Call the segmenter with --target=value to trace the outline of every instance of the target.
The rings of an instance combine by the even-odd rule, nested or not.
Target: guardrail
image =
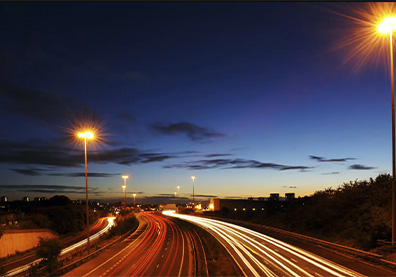
[[[119,238],[108,244],[102,247],[94,252],[87,255],[82,258],[55,271],[52,275],[55,276],[63,275],[65,273],[89,260],[95,256],[96,255],[105,250],[114,244],[126,238],[136,231],[139,226],[139,221],[136,222],[138,223],[136,227],[136,228],[131,230]]]
[[[269,226],[239,220],[229,219],[222,218],[203,215],[202,217],[210,218],[211,219],[220,220],[245,226],[252,226],[260,228],[265,229],[285,235],[291,237],[296,238],[328,248],[336,250],[344,252],[343,253],[347,252],[352,255],[356,257],[356,256],[360,257],[374,261],[378,263],[382,263],[392,267],[393,269],[396,267],[396,263],[385,259],[383,255],[377,254],[346,246],[323,240],[292,232]]]

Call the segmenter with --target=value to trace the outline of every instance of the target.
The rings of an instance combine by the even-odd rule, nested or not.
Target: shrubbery
[[[332,241],[367,250],[376,247],[378,239],[391,240],[392,178],[389,174],[384,174],[368,181],[352,181],[334,189],[330,187],[324,190],[315,192],[313,196],[309,197],[298,198],[287,202],[267,201],[265,211],[236,212],[223,210],[217,214],[224,217],[239,219],[276,227]]]
[[[133,213],[129,213],[122,216],[121,215],[116,218],[115,222],[115,226],[112,227],[104,238],[105,239],[107,239],[114,236],[122,235],[132,230],[135,230],[138,226],[138,222],[136,218]]]
[[[37,255],[41,258],[44,259],[39,263],[47,267],[50,273],[56,268],[57,268],[59,264],[57,260],[57,259],[60,254],[63,247],[63,245],[59,239],[57,238],[50,239],[46,239],[40,238],[40,240],[36,250]]]

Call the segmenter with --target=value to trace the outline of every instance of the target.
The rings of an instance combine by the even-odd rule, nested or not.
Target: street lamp
[[[178,192],[174,192],[176,198],[177,193]]]
[[[393,51],[392,34],[396,27],[396,17],[386,17],[381,24],[378,25],[378,31],[383,34],[389,35],[390,41],[390,61],[391,83],[392,110],[392,245],[394,245],[396,241],[396,207],[395,203],[396,199],[395,176],[395,112],[394,89],[394,80],[393,57]]]
[[[191,176],[191,178],[193,181],[193,208],[195,203],[194,190],[194,182],[196,177],[195,176]]]
[[[179,190],[177,192],[180,197],[179,192],[180,186],[177,186],[177,190]]]
[[[126,208],[126,179],[130,178],[129,177],[128,175],[123,175],[122,177],[124,180],[124,185],[122,186],[124,194],[124,205]]]
[[[133,194],[134,200],[134,209],[135,207],[135,200],[136,194]]]
[[[125,209],[126,206],[126,186],[124,185],[122,186],[124,195],[124,200],[123,203]]]
[[[89,225],[89,221],[88,202],[88,186],[87,167],[87,139],[92,139],[94,138],[94,134],[91,132],[87,131],[85,132],[81,132],[77,134],[78,138],[82,138],[84,139],[85,151],[85,167],[86,187],[86,222],[87,242],[87,248],[88,254],[90,251],[90,242]]]

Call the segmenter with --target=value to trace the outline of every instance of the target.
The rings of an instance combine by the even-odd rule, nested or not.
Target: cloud
[[[0,94],[5,100],[3,105],[3,110],[7,112],[20,115],[38,120],[46,123],[58,125],[68,119],[76,116],[89,115],[95,118],[99,118],[98,114],[90,108],[83,105],[66,95],[61,96],[59,93],[56,94],[44,91],[25,88],[13,85],[0,85]]]
[[[142,160],[142,163],[159,162],[163,161],[167,159],[173,158],[173,156],[156,153],[147,153],[145,154],[141,154],[140,156]]]
[[[370,167],[359,164],[355,164],[350,166],[349,165],[348,169],[353,170],[371,170],[376,168],[374,167]]]
[[[85,177],[85,173],[83,172],[79,173],[56,173],[46,174],[49,176],[56,176],[73,177]],[[101,173],[89,172],[87,173],[88,177],[109,177],[117,175],[121,175],[121,173]]]
[[[39,176],[43,174],[39,171],[43,171],[40,169],[9,169],[15,172],[23,175],[32,176]]]
[[[310,155],[310,159],[315,160],[319,162],[345,162],[349,160],[355,160],[355,158],[339,158],[327,159],[323,157],[316,156]]]
[[[255,160],[235,159],[212,159],[210,160],[201,160],[190,162],[186,162],[178,164],[164,166],[164,168],[185,168],[193,170],[214,169],[218,168],[225,169],[242,169],[246,168],[267,169],[272,169],[284,171],[287,170],[296,170],[305,171],[313,167],[301,166],[293,166],[283,165],[272,163],[263,163]]]
[[[322,175],[335,175],[340,173],[338,172],[330,172],[326,173],[322,173]]]
[[[298,188],[295,186],[283,186],[283,188]]]
[[[42,140],[37,139],[24,142],[20,142],[0,141],[0,163],[28,164],[60,166],[67,167],[76,166],[80,164],[83,159],[82,155],[74,154],[72,149],[70,147],[60,144],[49,143]]]
[[[150,125],[151,129],[158,133],[165,135],[184,134],[192,140],[195,141],[205,140],[213,138],[217,138],[224,137],[224,134],[215,132],[203,127],[200,127],[191,123],[185,122],[181,122],[173,124],[166,125],[157,123]]]
[[[15,164],[24,164],[45,165],[61,167],[77,167],[84,163],[84,159],[83,152],[69,146],[63,142],[45,141],[39,139],[22,142],[0,141],[0,163]],[[103,164],[108,163],[115,163],[125,165],[137,164],[142,163],[160,162],[171,158],[175,158],[186,154],[185,152],[170,154],[141,151],[135,148],[126,148],[113,149],[93,152],[89,154],[89,158],[90,162]],[[38,174],[38,172],[18,170],[13,171],[23,174]]]
[[[59,194],[84,194],[85,192],[85,186],[78,187],[78,186],[51,185],[28,185],[24,184],[26,185],[0,185],[0,190],[5,191],[14,191],[27,192],[38,193]],[[99,188],[90,187],[89,189],[89,193],[95,195],[101,195],[103,192],[98,189]]]
[[[221,157],[226,156],[230,156],[233,154],[207,154],[209,155],[205,155],[205,157],[210,158]]]
[[[193,196],[195,197],[201,197],[214,198],[218,196],[214,195],[207,195],[199,194],[197,195],[197,194]],[[192,195],[191,196],[192,198]]]

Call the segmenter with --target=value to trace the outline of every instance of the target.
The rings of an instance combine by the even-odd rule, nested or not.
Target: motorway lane
[[[138,230],[120,244],[112,248],[108,251],[68,273],[64,276],[191,276],[193,271],[193,260],[191,242],[188,234],[183,225],[180,225],[165,217],[151,212],[144,212],[137,215],[140,224]]]
[[[186,220],[206,229],[210,233],[218,239],[230,254],[245,276],[326,276],[364,276],[361,274],[316,255],[273,238],[240,226],[228,223],[222,221],[187,215],[177,214],[170,212],[164,212],[164,214]]]

